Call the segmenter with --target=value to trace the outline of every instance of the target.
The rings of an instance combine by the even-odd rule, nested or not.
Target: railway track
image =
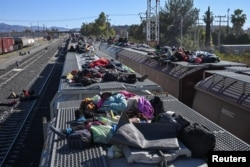
[[[20,71],[27,68],[32,64],[36,62],[38,60],[43,56],[44,56],[45,52],[46,52],[45,50],[41,50],[39,53],[34,56],[31,56],[28,58],[23,62],[20,65],[19,64],[17,69],[13,69],[4,73],[5,74],[0,75],[0,87],[5,84],[6,84],[19,74]]]
[[[30,101],[17,101],[17,104],[13,107],[4,107],[0,106],[0,139],[0,167],[11,166],[26,166],[26,167],[35,165],[41,151],[43,143],[42,130],[42,121],[41,117],[49,117],[49,106],[50,98],[52,98],[58,87],[56,80],[60,81],[56,77],[60,76],[63,62],[63,57],[57,57],[58,45],[61,45],[60,40],[51,44],[48,50],[42,50],[28,59],[20,65],[18,70],[14,69],[8,71],[0,76],[1,101],[9,95],[11,89],[18,93],[23,89],[34,90],[38,98]]]

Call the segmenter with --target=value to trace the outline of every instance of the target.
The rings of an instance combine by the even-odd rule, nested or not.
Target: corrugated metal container
[[[193,103],[193,109],[203,115],[217,124],[243,140],[249,144],[250,142],[250,132],[249,134],[250,122],[249,120],[250,116],[250,77],[246,75],[241,74],[225,70],[213,71],[209,70],[205,72],[208,73],[212,76],[206,78],[195,85],[196,92],[195,97]]]
[[[0,54],[4,53],[3,52],[2,43],[2,38],[0,38]]]
[[[14,50],[14,38],[10,37],[2,37],[1,40],[1,52],[3,53],[7,53]]]
[[[29,46],[29,42],[28,41],[29,39],[25,37],[21,37],[22,42],[22,46],[25,47]]]

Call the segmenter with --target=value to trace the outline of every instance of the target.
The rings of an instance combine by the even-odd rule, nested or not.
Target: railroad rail
[[[62,57],[57,57],[58,51],[58,46],[61,41],[57,41],[53,42],[47,50],[43,49],[31,56],[19,65],[19,70],[14,69],[8,71],[0,76],[1,83],[0,88],[3,92],[0,98],[2,102],[10,94],[10,90],[13,90],[17,93],[23,89],[30,90],[35,90],[35,95],[39,97],[35,100],[27,101],[17,101],[16,106],[12,107],[1,107],[0,114],[1,118],[0,123],[0,166],[15,166],[22,155],[24,150],[27,146],[27,142],[35,142],[30,140],[34,134],[29,133],[34,127],[34,123],[40,119],[40,123],[42,123],[41,119],[37,118],[37,114],[38,108],[41,103],[45,103],[43,97],[47,95],[46,91],[53,91],[47,89],[55,70],[58,60]],[[31,159],[31,161],[26,165],[29,166],[33,163]],[[60,71],[57,72],[60,74]]]
[[[0,87],[5,84],[6,84],[19,74],[20,71],[24,69],[29,68],[31,64],[35,63],[37,61],[46,54],[47,54],[45,50],[42,50],[34,56],[29,56],[25,61],[20,64],[20,62],[17,62],[18,64],[16,69],[13,69],[4,73],[5,74],[0,75]]]

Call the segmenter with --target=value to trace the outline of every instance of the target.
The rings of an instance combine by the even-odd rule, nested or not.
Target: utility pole
[[[225,16],[218,15],[220,16],[214,16],[218,18],[219,18],[219,29],[218,42],[218,46],[220,46],[220,42],[221,30],[221,22],[226,22],[221,20],[221,19],[227,17],[224,15]]]

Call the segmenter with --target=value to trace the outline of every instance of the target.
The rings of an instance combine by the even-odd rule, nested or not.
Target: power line
[[[85,19],[97,18],[99,16],[91,16],[87,17],[76,18],[60,19],[45,19],[28,20],[24,19],[26,20],[20,19],[7,19],[1,18],[0,20],[3,21],[19,22],[37,22],[39,20],[39,22],[53,22],[68,21],[82,20]],[[137,15],[139,14],[107,14],[110,16],[130,16]]]
[[[85,19],[96,18],[99,16],[92,16],[88,17],[75,18],[61,19],[56,19],[44,20],[40,19],[34,20],[23,20],[19,19],[21,20],[15,19],[0,19],[0,20],[4,21],[19,22],[37,22],[39,20],[41,22],[53,22],[68,21],[82,20]]]

